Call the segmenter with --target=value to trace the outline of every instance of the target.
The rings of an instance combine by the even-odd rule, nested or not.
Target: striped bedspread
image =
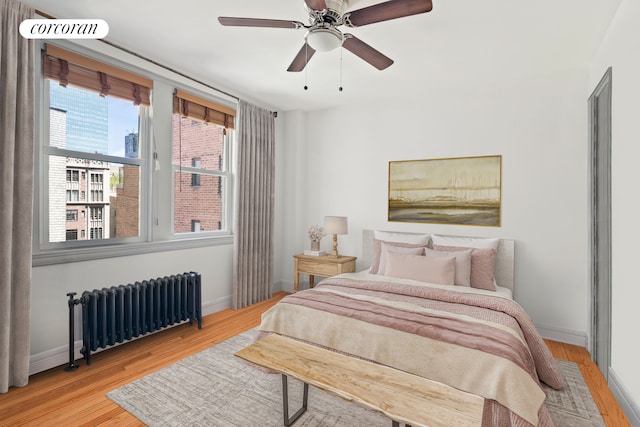
[[[515,301],[470,288],[433,285],[409,280],[396,280],[382,276],[357,273],[337,276],[324,280],[315,288],[290,295],[264,314],[259,329],[263,334],[276,333],[298,339],[444,383],[484,398],[483,426],[554,426],[544,404],[545,395],[539,381],[560,389],[564,384],[559,368],[526,312]]]

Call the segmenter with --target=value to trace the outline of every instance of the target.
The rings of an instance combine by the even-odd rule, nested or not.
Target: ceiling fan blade
[[[297,29],[304,26],[302,23],[295,21],[268,19],[251,18],[229,17],[217,17],[220,24],[224,26],[233,26],[256,27],[283,28]]]
[[[310,9],[317,10],[322,10],[327,9],[327,6],[325,0],[305,0],[305,2]]]
[[[292,62],[287,71],[292,72],[299,72],[303,70],[315,52],[315,51],[312,47],[305,43],[300,50]]]
[[[354,54],[378,69],[381,70],[388,68],[394,61],[372,47],[351,34],[346,33],[344,36],[345,38],[342,46]]]
[[[432,0],[391,0],[386,2],[381,3],[353,11],[345,14],[344,19],[347,26],[353,27],[357,27],[374,23],[428,12],[432,10]]]

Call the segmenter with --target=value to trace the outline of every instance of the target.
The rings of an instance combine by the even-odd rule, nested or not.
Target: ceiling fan
[[[307,32],[305,36],[305,42],[287,70],[291,72],[298,72],[303,70],[308,62],[316,51],[329,51],[342,46],[346,49],[378,69],[383,70],[393,64],[393,60],[351,34],[341,32],[337,27],[344,25],[348,27],[358,27],[379,22],[428,12],[432,10],[432,0],[391,0],[349,12],[345,12],[348,6],[348,0],[304,0],[309,16],[309,26],[298,21],[252,18],[230,17],[219,17],[218,21],[225,26],[260,27],[295,29],[306,28]]]

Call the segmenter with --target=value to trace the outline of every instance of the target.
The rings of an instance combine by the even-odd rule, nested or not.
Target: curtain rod
[[[228,96],[238,101],[241,99],[239,97],[194,78],[165,65],[161,64],[156,61],[141,55],[121,46],[103,39],[97,39],[106,44],[136,57],[144,60],[162,68],[183,77]],[[38,9],[34,9],[36,13],[48,19],[57,19],[57,18],[49,14]]]

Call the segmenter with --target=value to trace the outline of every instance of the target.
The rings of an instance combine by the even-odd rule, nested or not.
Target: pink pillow
[[[471,272],[470,279],[471,287],[486,290],[497,291],[494,283],[495,275],[495,263],[497,251],[492,248],[480,249],[476,248],[472,248],[471,259]],[[439,251],[452,252],[465,251],[471,249],[467,247],[459,247],[434,245],[434,249]]]
[[[374,239],[373,248],[373,257],[369,273],[375,274],[379,274],[378,271],[380,267],[381,251],[381,246],[383,242],[388,245],[399,247],[410,248],[426,248],[426,244],[401,243],[399,242],[390,242],[377,239]]]
[[[455,257],[430,257],[415,255],[388,252],[386,266],[385,265],[386,275],[399,278],[410,279],[437,284],[450,285],[454,285],[455,269]]]
[[[397,246],[388,242],[383,241],[381,245],[381,249],[379,266],[377,274],[381,275],[385,275],[386,261],[388,252],[392,252],[399,253],[417,255],[424,255],[424,253],[427,248],[423,247],[409,247]]]
[[[425,250],[425,256],[434,257],[450,257],[453,255],[455,258],[455,272],[454,285],[470,287],[471,285],[471,263],[472,249],[470,248],[465,251],[454,252],[446,251],[439,251],[427,248]]]

